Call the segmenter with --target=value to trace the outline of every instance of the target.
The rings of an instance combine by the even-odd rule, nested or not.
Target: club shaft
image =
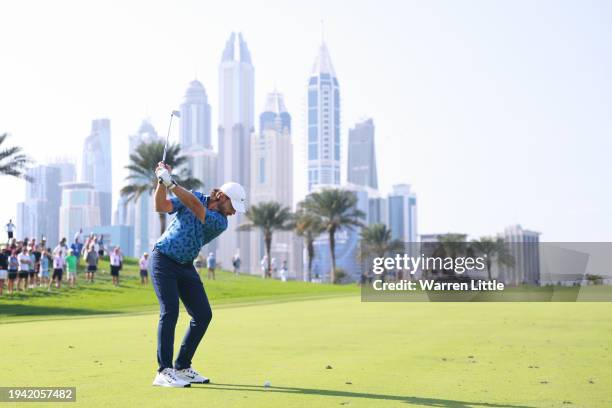
[[[168,145],[170,132],[171,128],[172,119],[174,115],[175,114],[171,113],[168,130],[166,141],[164,147],[164,149],[162,161],[163,162],[165,163],[166,158],[166,154]]]

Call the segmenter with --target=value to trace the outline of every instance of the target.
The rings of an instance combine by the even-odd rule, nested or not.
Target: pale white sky
[[[167,1],[36,1],[0,2],[0,132],[11,132],[10,144],[19,144],[39,163],[60,155],[79,158],[92,118],[111,118],[113,153],[114,204],[124,176],[123,167],[127,162],[127,137],[136,131],[142,119],[149,116],[160,134],[165,134],[169,112],[178,107],[189,82],[196,76],[205,85],[213,111],[213,142],[215,146],[218,109],[218,65],[224,45],[231,31],[243,31],[255,66],[256,113],[260,113],[266,94],[275,86],[282,93],[292,117],[296,154],[295,193],[305,193],[303,150],[306,81],[320,41],[320,19],[325,20],[325,37],[341,85],[343,146],[346,151],[347,130],[360,118],[371,117],[375,120],[379,178],[384,193],[395,183],[411,183],[418,195],[419,233],[462,232],[475,236],[494,234],[513,222],[541,232],[545,241],[612,241],[612,195],[610,188],[612,137],[611,39],[612,5],[605,1],[308,1]],[[0,203],[0,218],[16,217],[16,203],[24,198],[24,184],[3,176],[0,186],[7,193]]]

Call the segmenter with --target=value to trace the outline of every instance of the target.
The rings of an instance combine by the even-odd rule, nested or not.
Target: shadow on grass
[[[251,385],[212,383],[204,386],[191,387],[191,389],[211,389],[237,391],[264,392],[269,393],[280,393],[327,396],[334,397],[357,398],[398,401],[406,403],[433,407],[454,408],[472,408],[476,407],[505,408],[534,408],[522,405],[500,404],[481,402],[474,402],[410,396],[364,393],[335,390],[315,389],[292,387],[281,387],[273,386],[267,387]]]
[[[40,316],[59,315],[64,316],[87,315],[92,315],[107,314],[110,312],[92,309],[78,308],[69,308],[50,306],[37,306],[21,304],[2,304],[0,307],[0,323],[3,318],[9,318],[19,316]]]

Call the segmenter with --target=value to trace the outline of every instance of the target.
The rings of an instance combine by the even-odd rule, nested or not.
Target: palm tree
[[[125,167],[131,172],[125,179],[128,184],[123,187],[120,191],[121,196],[125,197],[128,202],[133,200],[135,201],[144,194],[151,195],[157,187],[158,181],[157,177],[154,172],[159,162],[163,159],[164,143],[160,141],[155,141],[148,143],[141,143],[130,156],[130,164]],[[167,150],[165,163],[172,167],[173,170],[180,169],[178,173],[173,174],[174,180],[183,187],[189,190],[200,187],[203,184],[197,179],[192,177],[189,169],[180,166],[185,164],[188,159],[184,156],[180,155],[180,147],[175,144],[168,146]],[[166,213],[159,213],[160,225],[160,233],[164,232],[166,228]]]
[[[385,224],[373,224],[362,229],[360,234],[361,238],[361,254],[362,260],[370,256],[382,258],[388,254],[395,251],[400,251],[404,249],[404,245],[400,240],[391,238],[391,230],[387,228]]]
[[[7,147],[2,146],[9,134],[5,133],[0,136],[0,175],[7,175],[24,179],[29,182],[33,181],[32,177],[28,176],[25,172],[27,164],[31,163],[31,160],[23,153],[23,149],[19,146]]]
[[[335,233],[345,228],[362,227],[363,223],[359,220],[365,218],[365,214],[360,210],[356,208],[357,201],[357,197],[353,192],[345,190],[328,188],[321,191],[309,194],[303,202],[303,206],[304,210],[320,218],[325,229],[329,235],[329,242],[332,261],[332,268],[330,274],[331,282],[336,284],[335,277],[336,262],[335,255]]]
[[[488,279],[492,281],[491,270],[492,258],[496,256],[499,266],[514,266],[514,259],[511,254],[502,238],[482,237],[478,240],[472,240],[471,247],[478,253],[485,256],[488,275]]]
[[[298,204],[298,210],[295,215],[293,227],[297,235],[303,237],[306,245],[308,258],[307,276],[307,280],[310,281],[312,277],[312,263],[315,255],[314,246],[314,241],[325,229],[321,222],[321,219],[303,209],[303,202]]]
[[[270,255],[272,238],[274,231],[284,231],[292,229],[291,223],[292,215],[288,207],[283,207],[280,203],[271,201],[269,202],[263,202],[256,204],[250,206],[245,215],[249,221],[238,226],[238,231],[248,231],[257,228],[263,232],[265,248],[267,257],[267,270],[264,274],[264,279],[270,273],[271,267],[271,259]]]

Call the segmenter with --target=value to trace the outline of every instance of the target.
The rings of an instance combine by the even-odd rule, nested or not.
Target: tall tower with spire
[[[219,184],[229,181],[241,183],[247,192],[247,203],[249,202],[250,188],[250,137],[254,130],[254,68],[252,64],[250,53],[241,33],[232,33],[225,46],[219,68],[219,120],[218,135],[219,139],[218,170],[218,180]],[[238,249],[242,259],[248,259],[249,243],[249,232],[236,232],[236,227],[244,221],[244,215],[237,214],[228,218],[228,230],[219,238],[219,252],[216,257],[224,266],[231,265],[231,259]]]
[[[326,44],[322,41],[308,81],[307,144],[308,182],[308,192],[318,185],[340,185],[340,87]]]

